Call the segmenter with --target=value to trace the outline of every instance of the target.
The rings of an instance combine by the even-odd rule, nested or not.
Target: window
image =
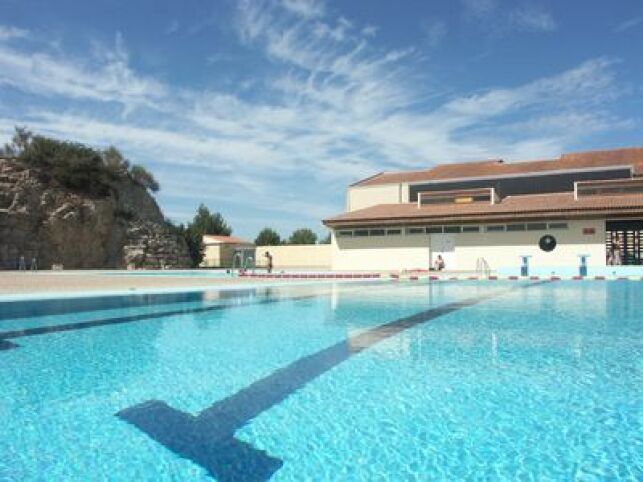
[[[539,245],[540,249],[546,252],[550,252],[554,250],[557,244],[556,240],[553,236],[549,235],[544,235],[546,236],[541,237],[539,241]]]
[[[384,236],[385,234],[385,230],[380,228],[376,229],[371,229],[369,233],[371,237],[372,236]]]
[[[386,234],[389,235],[401,235],[402,232],[401,229],[387,229]]]
[[[509,233],[509,231],[513,232],[518,231],[525,231],[525,224],[511,224],[506,226],[506,229]]]
[[[356,229],[354,232],[354,236],[357,237],[361,237],[368,236],[369,232],[367,229]]]
[[[425,232],[425,228],[421,227],[410,227],[412,228],[407,228],[407,234],[411,235],[424,234]]]
[[[564,222],[557,222],[553,223],[549,223],[549,229],[568,229],[568,223]]]
[[[546,223],[530,223],[528,224],[527,225],[527,230],[531,231],[538,230],[545,230],[548,228],[547,227]]]
[[[503,225],[490,225],[486,227],[486,231],[489,232],[500,232],[505,231],[505,226]]]
[[[480,227],[478,226],[462,226],[462,231],[463,233],[467,232],[470,233],[474,232],[478,232],[480,231]]]
[[[447,233],[460,233],[461,231],[461,226],[445,226],[444,228],[444,232]]]
[[[343,231],[338,231],[336,234],[337,237],[352,237],[353,235],[353,231],[347,230],[341,230]]]
[[[443,230],[442,226],[430,226],[426,228],[426,233],[429,234],[442,233],[443,231]]]

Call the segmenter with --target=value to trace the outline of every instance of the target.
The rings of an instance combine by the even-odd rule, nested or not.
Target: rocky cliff
[[[106,268],[125,268],[129,266],[140,268],[181,268],[190,266],[190,259],[185,241],[166,226],[161,211],[153,198],[144,187],[129,179],[114,181],[110,186],[109,195],[93,197],[67,189],[14,159],[0,158],[0,268],[15,268],[23,255],[28,267],[34,257],[40,269],[48,269],[54,264],[62,264],[65,269]]]

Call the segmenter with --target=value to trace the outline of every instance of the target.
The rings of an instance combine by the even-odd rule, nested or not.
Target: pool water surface
[[[265,287],[232,291],[36,301],[0,302],[0,480],[276,480],[458,480],[468,478],[502,480],[640,480],[643,476],[642,399],[643,387],[642,282],[512,282],[442,281],[407,283],[386,282]]]

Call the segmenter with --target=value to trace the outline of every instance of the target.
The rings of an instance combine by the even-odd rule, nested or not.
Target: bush
[[[278,233],[274,230],[270,228],[266,227],[260,231],[255,240],[255,246],[275,246],[281,244],[281,239]]]
[[[112,145],[103,152],[79,143],[58,140],[39,135],[35,135],[23,127],[16,127],[12,141],[4,146],[0,153],[6,156],[15,157],[28,167],[38,170],[43,177],[54,180],[66,188],[96,196],[105,196],[109,194],[112,181],[130,179],[152,192],[157,192],[160,187],[154,176],[141,165],[130,166],[130,162]]]
[[[293,232],[288,240],[288,244],[295,245],[316,244],[317,240],[317,235],[311,230],[307,228],[302,228]]]

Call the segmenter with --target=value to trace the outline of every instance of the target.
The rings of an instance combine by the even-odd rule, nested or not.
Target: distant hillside
[[[170,267],[174,268],[189,267],[191,263],[185,241],[166,224],[162,213],[148,190],[157,190],[159,186],[151,175],[141,166],[132,167],[115,148],[99,151],[79,144],[67,143],[31,134],[18,129],[13,141],[0,152],[0,268],[9,269],[16,267],[22,255],[28,264],[36,257],[39,268],[48,269],[54,264],[63,264],[65,269],[100,268],[124,268],[129,265],[148,268]]]

